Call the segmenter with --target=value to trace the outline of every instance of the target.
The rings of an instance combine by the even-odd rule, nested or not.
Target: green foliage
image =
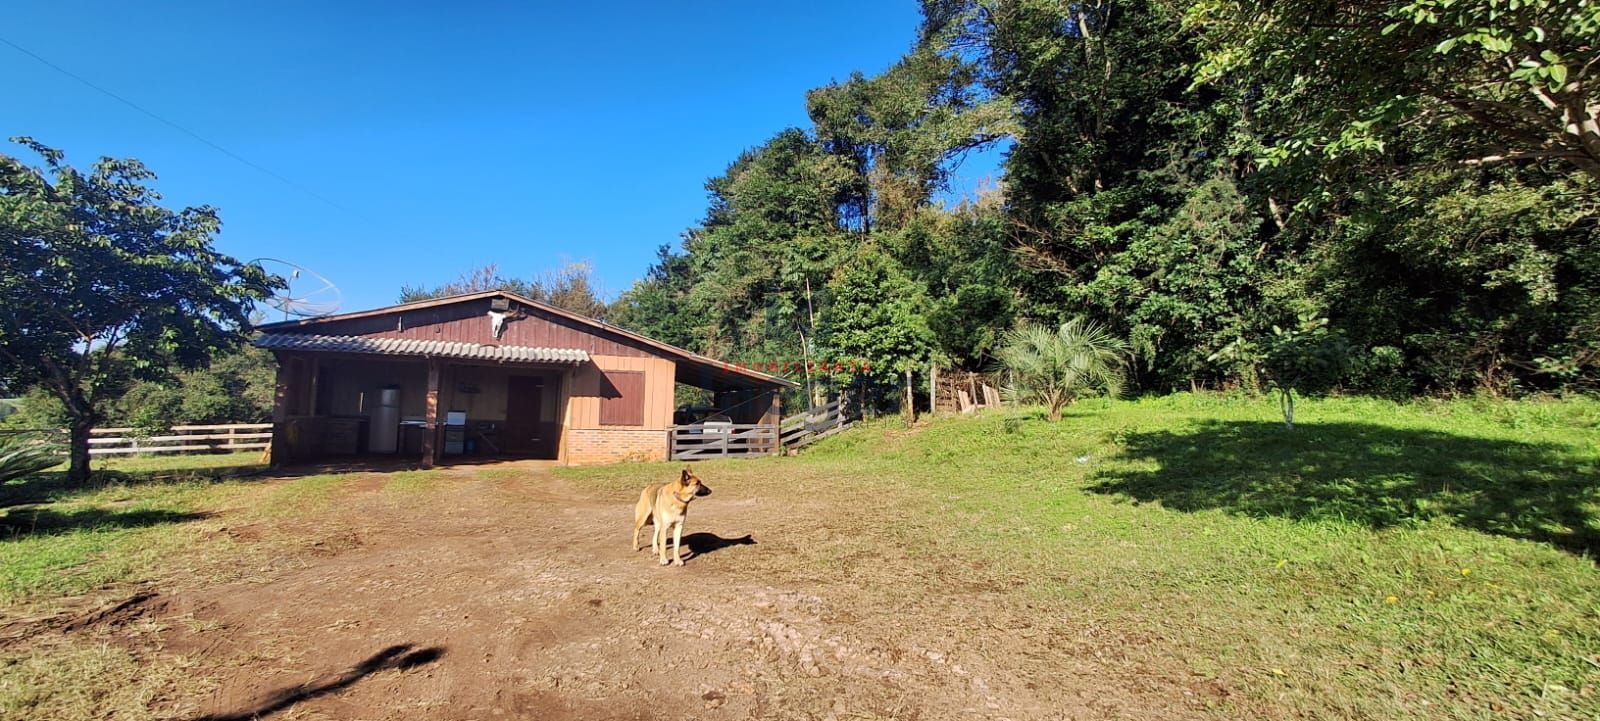
[[[274,393],[276,364],[270,352],[245,345],[234,352],[218,355],[208,368],[181,372],[168,382],[136,382],[120,400],[112,421],[151,431],[187,424],[257,423],[270,420]]]
[[[836,273],[828,287],[833,300],[828,310],[819,346],[825,358],[862,362],[870,366],[870,371],[862,375],[884,386],[897,387],[907,371],[921,371],[931,358],[933,337],[925,315],[927,303],[923,289],[889,257],[865,247]]]
[[[1124,368],[1130,349],[1126,341],[1113,335],[1107,328],[1082,318],[1074,318],[1054,329],[1038,325],[1026,324],[1006,334],[997,355],[1007,380],[1005,392],[1019,403],[1045,405],[1051,421],[1059,420],[1064,407],[1087,395],[1099,393],[1114,397],[1120,395],[1124,381]]]
[[[1395,399],[1405,397],[1412,389],[1412,382],[1405,374],[1405,359],[1401,349],[1391,346],[1377,346],[1364,353],[1354,353],[1350,359],[1350,368],[1348,389],[1384,398]]]
[[[592,266],[586,262],[572,262],[529,279],[502,276],[496,264],[492,263],[465,273],[456,280],[431,288],[419,285],[402,286],[399,302],[408,303],[455,295],[494,290],[501,290],[546,303],[590,318],[604,319],[608,308],[599,295],[592,282]]]
[[[1128,340],[1141,361],[1129,369],[1129,384],[1154,392],[1203,386],[1262,388],[1260,349],[1237,345],[1241,337],[1266,343],[1280,319],[1307,314],[1328,319],[1327,330],[1358,348],[1340,385],[1347,391],[1382,394],[1573,390],[1600,388],[1600,140],[1594,4],[1577,0],[1385,0],[1369,3],[1114,0],[1068,3],[1047,0],[927,0],[914,48],[880,75],[857,74],[806,94],[811,128],[784,130],[711,181],[708,217],[613,308],[626,325],[713,355],[797,360],[816,356],[834,318],[859,319],[861,306],[839,314],[831,307],[852,290],[839,271],[864,246],[888,260],[923,307],[931,358],[975,371],[988,364],[998,335],[1019,320],[1052,324],[1084,315]],[[934,199],[966,152],[1008,143],[1002,179],[972,201],[942,208]],[[865,272],[863,295],[882,291],[883,278]]]
[[[221,224],[215,209],[205,206],[174,211],[159,205],[160,195],[145,184],[155,175],[139,161],[102,158],[87,173],[63,164],[63,153],[24,138],[17,141],[44,159],[44,168],[34,168],[11,156],[0,156],[0,384],[13,388],[42,386],[61,399],[69,418],[71,475],[80,481],[89,474],[87,434],[131,379],[163,379],[177,370],[202,366],[217,352],[244,342],[251,308],[281,282],[255,265],[245,264],[214,250],[213,239]]]
[[[985,285],[967,284],[959,287],[955,293],[938,301],[929,313],[928,323],[938,349],[946,358],[974,360],[987,358],[993,354],[1003,332],[1012,325],[1014,316],[1013,299],[1010,293],[1003,289]]]
[[[65,447],[46,433],[0,433],[0,485],[58,465]]]
[[[1286,427],[1293,428],[1295,395],[1321,395],[1334,388],[1346,374],[1351,353],[1350,345],[1339,332],[1329,330],[1328,319],[1302,315],[1297,326],[1286,329],[1275,326],[1263,343],[1260,357],[1261,375],[1279,396]]]
[[[1596,70],[1600,56],[1600,7],[1586,0],[1389,0],[1331,5],[1313,0],[1294,0],[1265,5],[1237,0],[1198,0],[1189,4],[1186,25],[1205,49],[1196,82],[1261,87],[1260,121],[1267,132],[1280,137],[1263,156],[1269,162],[1323,161],[1365,155],[1407,156],[1420,139],[1428,156],[1476,165],[1551,158],[1600,180],[1600,138],[1596,134]]]
[[[1293,429],[1296,395],[1320,395],[1334,389],[1347,375],[1352,363],[1352,348],[1342,334],[1329,328],[1328,319],[1301,313],[1297,325],[1286,329],[1273,325],[1270,334],[1257,341],[1240,338],[1212,355],[1207,360],[1250,365],[1256,368],[1253,376],[1264,380],[1268,388],[1277,395],[1286,427]],[[1375,353],[1370,371],[1382,374],[1384,361],[1393,359],[1396,351],[1390,348]]]
[[[658,250],[657,261],[648,270],[645,277],[620,295],[609,308],[606,318],[610,323],[683,348],[693,349],[701,345],[696,338],[696,320],[689,302],[689,294],[694,284],[687,257],[673,252],[671,246],[663,245]]]
[[[16,412],[6,417],[0,424],[0,428],[44,430],[62,429],[67,426],[69,419],[65,406],[56,395],[42,387],[36,386],[27,391],[18,401]]]

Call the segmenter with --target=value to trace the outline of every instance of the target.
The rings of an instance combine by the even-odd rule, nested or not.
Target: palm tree
[[[1102,392],[1114,396],[1120,393],[1124,377],[1123,371],[1130,352],[1130,345],[1101,325],[1078,317],[1063,324],[1057,329],[1031,324],[1025,324],[1007,333],[997,354],[1007,378],[1006,393],[1019,402],[1043,404],[1048,408],[1050,421],[1058,421],[1064,407],[1084,395]]]

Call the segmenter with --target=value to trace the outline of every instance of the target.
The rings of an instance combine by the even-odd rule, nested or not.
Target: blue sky
[[[915,0],[768,2],[275,2],[29,2],[9,6],[0,36],[332,201],[334,206],[237,161],[2,44],[0,70],[8,82],[0,133],[33,136],[84,166],[100,155],[140,158],[155,170],[169,205],[210,204],[219,207],[225,224],[218,246],[238,258],[285,258],[327,276],[342,289],[346,311],[392,303],[402,284],[434,284],[493,261],[507,274],[532,275],[570,260],[590,260],[608,297],[641,276],[660,244],[673,242],[704,213],[704,180],[723,171],[736,154],[787,126],[805,126],[804,91],[859,70],[876,73],[909,49],[918,19]],[[963,184],[990,173],[981,161],[963,168]]]

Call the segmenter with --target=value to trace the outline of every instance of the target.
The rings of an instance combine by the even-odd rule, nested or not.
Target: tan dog
[[[653,525],[652,548],[657,552],[660,565],[669,565],[666,549],[667,535],[669,529],[673,534],[673,565],[682,566],[681,549],[682,528],[690,502],[696,497],[708,495],[712,492],[693,472],[686,467],[677,481],[663,485],[651,485],[644,489],[636,506],[633,551],[641,549],[638,543],[640,530],[648,521]]]

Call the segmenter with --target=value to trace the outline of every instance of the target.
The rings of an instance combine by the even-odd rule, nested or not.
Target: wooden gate
[[[779,437],[785,449],[792,450],[802,448],[816,441],[836,434],[850,427],[851,423],[845,416],[844,409],[845,405],[841,399],[836,399],[828,403],[813,408],[806,412],[783,420],[779,425]]]
[[[726,457],[751,457],[773,455],[778,452],[778,427],[768,424],[738,424],[710,422],[673,427],[669,432],[671,458],[675,460],[697,460]]]
[[[776,455],[783,451],[799,449],[849,428],[852,424],[845,414],[846,404],[838,399],[783,420],[776,424],[737,424],[722,422],[704,422],[695,424],[675,426],[669,431],[670,454],[673,460],[700,460],[714,458],[758,457]]]

